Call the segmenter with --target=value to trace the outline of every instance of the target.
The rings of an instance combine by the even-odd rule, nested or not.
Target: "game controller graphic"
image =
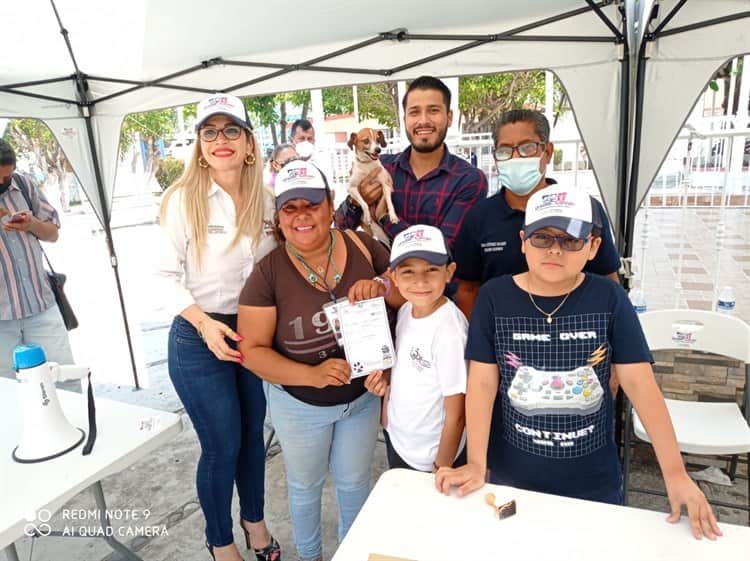
[[[528,416],[557,414],[580,415],[588,415],[597,411],[602,404],[604,391],[592,366],[583,366],[570,371],[547,372],[526,366],[520,366],[517,370],[510,387],[507,393],[512,405],[521,413]]]

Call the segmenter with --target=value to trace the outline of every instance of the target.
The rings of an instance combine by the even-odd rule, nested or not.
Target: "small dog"
[[[392,179],[379,160],[381,148],[387,146],[383,133],[369,128],[363,128],[357,133],[352,133],[347,144],[354,152],[354,160],[352,164],[348,193],[360,206],[363,210],[362,223],[363,228],[390,247],[390,240],[378,223],[373,223],[367,204],[361,195],[358,188],[361,181],[375,169],[379,168],[380,173],[376,176],[382,187],[382,197],[385,197],[389,216],[392,223],[396,223],[399,221],[392,202],[393,184]]]

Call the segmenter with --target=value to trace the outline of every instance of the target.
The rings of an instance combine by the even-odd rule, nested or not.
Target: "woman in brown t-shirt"
[[[271,418],[280,441],[286,469],[290,512],[298,554],[302,560],[321,559],[320,518],[322,488],[330,466],[339,508],[339,540],[343,538],[369,493],[370,469],[377,434],[380,400],[388,383],[380,371],[350,381],[350,368],[329,327],[322,305],[346,296],[353,300],[382,296],[396,308],[403,302],[397,290],[386,294],[387,283],[373,280],[373,276],[387,272],[389,253],[370,236],[330,229],[335,207],[325,177],[313,164],[297,160],[284,166],[277,176],[275,186],[278,229],[284,243],[259,263],[247,281],[240,297],[238,332],[245,338],[239,345],[246,366],[263,379]]]

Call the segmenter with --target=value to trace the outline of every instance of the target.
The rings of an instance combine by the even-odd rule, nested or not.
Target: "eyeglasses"
[[[532,157],[537,155],[540,147],[544,147],[545,144],[540,142],[530,141],[515,146],[507,145],[501,145],[494,150],[493,155],[496,162],[511,160],[514,151],[518,152],[519,156],[523,158]]]
[[[533,247],[544,249],[548,249],[554,245],[555,241],[559,244],[562,250],[572,252],[581,251],[588,241],[589,238],[583,239],[575,238],[568,236],[557,236],[541,232],[535,232],[527,238]]]
[[[208,142],[212,142],[218,139],[220,132],[228,140],[235,140],[242,136],[243,128],[235,125],[229,125],[222,129],[212,128],[200,128],[199,135],[202,141]]]

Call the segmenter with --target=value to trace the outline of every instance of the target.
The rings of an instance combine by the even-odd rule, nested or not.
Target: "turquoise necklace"
[[[317,273],[313,270],[299,253],[294,246],[287,241],[284,242],[287,249],[302,265],[307,272],[307,280],[313,285],[318,284],[325,288],[327,291],[331,292],[331,287],[329,287],[326,280],[330,266],[333,266],[334,273],[333,278],[334,285],[340,282],[342,275],[338,270],[333,259],[333,251],[335,244],[335,236],[333,231],[330,232],[330,243],[327,254],[327,260],[324,273],[320,268]]]

